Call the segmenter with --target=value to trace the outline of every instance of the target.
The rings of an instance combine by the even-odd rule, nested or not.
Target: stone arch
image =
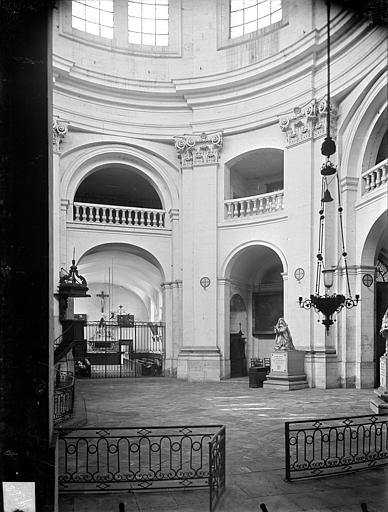
[[[250,359],[263,358],[269,357],[274,345],[273,328],[277,321],[284,313],[284,286],[283,277],[287,269],[286,260],[281,250],[273,244],[262,240],[253,240],[243,243],[234,248],[226,258],[222,267],[222,276],[228,284],[229,295],[225,304],[226,327],[225,340],[225,346],[230,335],[231,340],[234,335],[232,331],[228,332],[228,328],[232,323],[230,308],[230,298],[237,294],[242,297],[247,309],[247,328],[242,332],[246,338],[245,354],[248,367]],[[232,353],[230,353],[230,363],[232,366]]]
[[[157,192],[161,200],[164,210],[168,211],[176,205],[178,201],[178,192],[176,186],[172,181],[162,163],[151,154],[145,152],[143,148],[122,144],[105,142],[100,144],[96,144],[77,147],[73,152],[83,152],[79,157],[73,159],[73,161],[66,170],[62,179],[61,190],[61,197],[68,200],[72,203],[77,189],[83,180],[99,169],[112,165],[122,167],[135,168],[154,188]]]
[[[387,231],[388,225],[388,211],[386,211],[378,217],[374,222],[369,231],[362,246],[361,261],[361,265],[366,266],[372,266],[376,264],[376,259],[380,251],[385,244],[388,249],[388,235]]]
[[[343,139],[341,161],[341,167],[346,170],[343,172],[349,176],[358,177],[363,170],[366,170],[374,166],[378,150],[385,133],[387,113],[386,80],[386,75],[382,75],[370,87],[367,94],[353,106],[348,115],[344,117],[339,133],[343,132]]]
[[[250,240],[239,245],[234,248],[229,254],[226,258],[221,268],[221,275],[223,278],[230,279],[230,273],[234,263],[243,250],[249,247],[256,246],[263,246],[268,248],[275,252],[279,258],[282,264],[283,268],[283,273],[288,274],[288,267],[286,258],[282,250],[281,250],[274,244],[270,242],[262,240]]]
[[[131,302],[131,307],[137,311],[137,319],[144,321],[158,321],[162,320],[163,296],[161,284],[164,280],[164,272],[162,266],[154,255],[144,249],[130,244],[114,243],[106,243],[94,246],[84,251],[78,260],[78,267],[80,274],[86,277],[92,298],[89,309],[95,313],[97,306],[97,291],[102,286],[109,287],[109,312],[118,310],[119,306],[125,300]],[[132,297],[138,298],[135,302]]]
[[[245,151],[236,155],[225,162],[225,176],[224,191],[225,199],[235,199],[241,197],[248,197],[267,193],[284,188],[284,148],[270,147],[260,147]]]

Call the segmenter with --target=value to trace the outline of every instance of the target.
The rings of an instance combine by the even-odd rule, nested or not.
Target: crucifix
[[[107,294],[103,291],[102,290],[100,294],[96,294],[96,296],[101,298],[101,313],[104,313],[105,303],[105,299],[109,297],[109,294]]]

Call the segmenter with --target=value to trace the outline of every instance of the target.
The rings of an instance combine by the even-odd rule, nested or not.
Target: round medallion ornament
[[[200,280],[200,285],[206,290],[207,286],[208,288],[210,284],[210,279],[207,277],[202,277]]]
[[[367,287],[370,287],[373,283],[373,278],[371,274],[364,274],[362,278],[362,280],[363,284]]]
[[[297,281],[301,281],[305,275],[305,272],[303,268],[297,268],[294,273],[294,276]]]

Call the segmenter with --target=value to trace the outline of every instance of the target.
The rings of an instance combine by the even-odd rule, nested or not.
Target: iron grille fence
[[[133,322],[126,327],[115,322],[107,322],[89,322],[84,326],[85,348],[83,358],[87,359],[90,364],[90,374],[84,375],[93,378],[129,377],[150,376],[163,376],[165,364],[165,324],[153,322]]]
[[[60,493],[140,491],[163,489],[209,488],[209,507],[212,512],[225,487],[225,427],[218,425],[207,425],[203,426],[183,426],[128,428],[83,428],[75,430],[65,429],[58,429],[59,476],[58,480]]]
[[[286,480],[294,480],[304,478],[311,478],[349,472],[367,468],[371,468],[388,462],[388,418],[372,415],[306,420],[285,423]]]
[[[53,421],[55,425],[68,418],[72,413],[74,405],[74,375],[72,372],[60,371],[56,375],[56,380],[54,394],[54,404]]]

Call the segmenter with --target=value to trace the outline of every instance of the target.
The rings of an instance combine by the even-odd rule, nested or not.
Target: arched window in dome
[[[169,11],[168,0],[128,0],[128,43],[157,46],[168,46],[169,42],[169,29],[168,25]]]
[[[78,30],[91,34],[111,39],[113,39],[113,0],[72,0],[72,27]]]
[[[259,30],[282,20],[282,0],[230,0],[230,37],[231,39],[245,35]]]

